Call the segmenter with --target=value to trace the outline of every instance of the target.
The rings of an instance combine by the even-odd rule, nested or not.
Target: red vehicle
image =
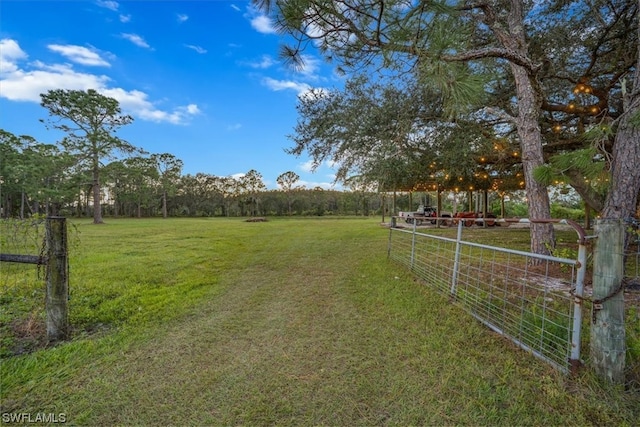
[[[497,222],[495,221],[496,217],[494,214],[490,213],[487,214],[486,220],[477,220],[483,218],[483,214],[475,212],[457,212],[454,216],[453,222],[456,226],[461,219],[465,226],[469,227],[475,224],[482,226],[484,221],[487,226],[491,227],[497,225]]]

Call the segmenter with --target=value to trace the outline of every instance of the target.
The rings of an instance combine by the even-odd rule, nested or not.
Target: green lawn
[[[587,371],[575,378],[568,378],[483,327],[445,297],[426,288],[401,267],[386,258],[388,230],[379,226],[379,218],[272,219],[264,223],[248,223],[238,219],[107,220],[106,225],[94,226],[85,221],[74,221],[71,263],[71,317],[75,337],[69,342],[28,354],[0,359],[1,413],[63,413],[68,424],[98,426],[131,425],[539,425],[636,425],[640,416],[640,393],[600,385]]]

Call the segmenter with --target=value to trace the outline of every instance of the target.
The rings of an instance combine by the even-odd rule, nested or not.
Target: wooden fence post
[[[613,383],[620,384],[624,383],[625,352],[624,295],[622,289],[622,282],[624,271],[624,248],[625,228],[622,220],[606,219],[598,219],[595,226],[597,237],[594,250],[593,279],[593,309],[590,346],[590,357],[595,370],[598,376]]]
[[[48,341],[55,341],[67,338],[69,330],[68,319],[68,271],[67,238],[66,217],[47,217],[46,222],[47,271],[46,276],[46,315],[47,335]]]

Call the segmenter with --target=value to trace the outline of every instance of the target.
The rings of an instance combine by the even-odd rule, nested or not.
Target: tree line
[[[335,191],[319,188],[307,189],[298,184],[300,177],[293,171],[283,172],[277,179],[279,190],[267,191],[262,175],[254,169],[238,177],[223,177],[202,173],[182,175],[183,162],[171,153],[148,153],[117,136],[115,131],[133,121],[132,117],[121,113],[118,101],[100,94],[94,90],[81,91],[56,89],[41,95],[42,105],[49,111],[49,119],[43,121],[47,127],[63,131],[65,137],[57,144],[45,144],[28,135],[17,135],[0,128],[0,211],[3,218],[15,217],[22,218],[38,215],[92,216],[94,223],[103,223],[103,214],[115,217],[170,216],[242,216],[275,215],[367,215],[381,210],[380,196],[356,180],[351,182],[349,191]]]

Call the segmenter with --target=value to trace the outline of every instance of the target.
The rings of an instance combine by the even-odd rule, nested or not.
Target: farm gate
[[[495,247],[463,240],[464,221],[459,221],[455,238],[428,233],[414,226],[410,228],[400,228],[393,217],[389,236],[388,255],[391,259],[405,265],[429,286],[447,294],[475,318],[496,332],[510,339],[519,346],[563,372],[568,372],[580,364],[581,332],[583,324],[582,307],[587,259],[586,243],[588,238],[581,227],[575,223],[563,221],[577,231],[579,243],[578,255],[576,259],[542,255],[517,250]]]

